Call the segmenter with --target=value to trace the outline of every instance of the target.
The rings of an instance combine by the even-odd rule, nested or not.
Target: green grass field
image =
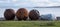
[[[60,21],[0,21],[0,27],[60,27]]]

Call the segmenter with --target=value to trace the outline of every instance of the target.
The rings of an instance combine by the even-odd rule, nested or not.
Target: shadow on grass
[[[56,26],[54,22],[49,22],[47,23],[43,23],[39,25],[41,26]]]

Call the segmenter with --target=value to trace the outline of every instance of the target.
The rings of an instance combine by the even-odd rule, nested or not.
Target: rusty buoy
[[[4,16],[6,20],[13,20],[15,17],[15,13],[13,9],[6,9],[4,13]]]
[[[16,11],[16,16],[18,20],[26,20],[28,17],[28,11],[24,8],[19,8],[17,12]]]
[[[30,11],[29,14],[29,18],[32,20],[38,20],[40,15],[39,16],[39,11],[34,9]]]

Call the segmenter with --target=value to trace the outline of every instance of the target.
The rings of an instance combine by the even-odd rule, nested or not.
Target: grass
[[[0,27],[60,27],[60,21],[0,21]]]

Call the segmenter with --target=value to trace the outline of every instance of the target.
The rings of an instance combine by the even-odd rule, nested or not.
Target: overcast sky
[[[16,6],[21,7],[29,7],[40,6],[60,6],[60,0],[0,0],[0,7],[6,7],[4,6],[9,7],[9,6],[12,7],[14,6],[15,8],[15,6],[18,7]]]
[[[60,6],[60,0],[0,0],[0,8],[4,8],[9,7],[7,8],[14,7],[30,7],[41,6],[39,7],[43,6],[45,7],[46,6]],[[50,9],[40,10],[42,9],[38,10],[41,11],[41,15],[42,14],[48,13],[46,14],[51,13],[52,13],[56,15],[56,16],[60,16],[60,8],[58,9]],[[2,17],[5,9],[0,9],[0,17]],[[47,11],[46,12],[46,10],[47,10]],[[44,12],[45,12],[46,13],[44,13]]]

